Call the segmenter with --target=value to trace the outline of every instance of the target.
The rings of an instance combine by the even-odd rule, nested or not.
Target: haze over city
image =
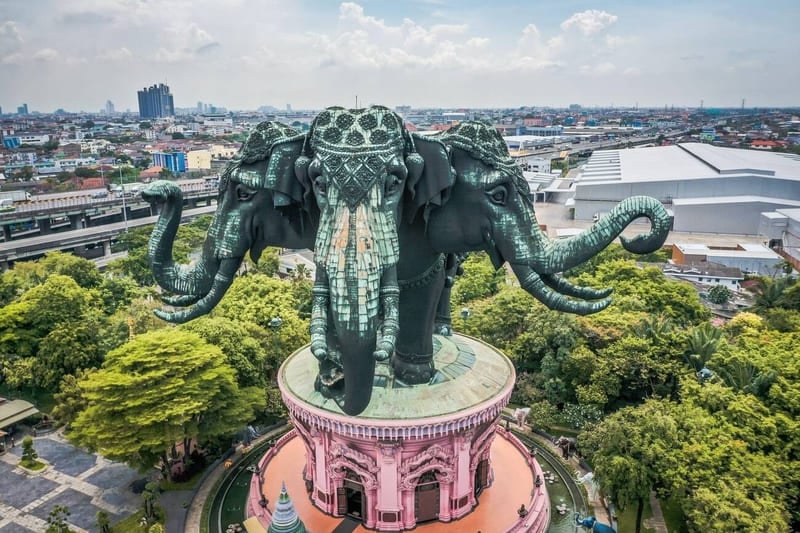
[[[317,108],[335,104],[372,103],[426,107],[494,107],[523,105],[646,106],[682,106],[739,107],[745,98],[748,107],[795,106],[800,73],[792,59],[800,41],[793,27],[800,16],[800,4],[793,0],[773,1],[767,10],[762,3],[682,0],[661,3],[614,0],[602,2],[563,1],[499,2],[433,0],[402,2],[347,2],[252,0],[94,0],[15,2],[0,0],[0,76],[4,81],[0,103],[9,109],[26,101],[32,111],[97,110],[110,98],[119,110],[136,109],[136,90],[155,81],[168,82],[177,98],[176,107],[193,107],[197,101],[212,101],[229,109],[252,109],[265,105]]]

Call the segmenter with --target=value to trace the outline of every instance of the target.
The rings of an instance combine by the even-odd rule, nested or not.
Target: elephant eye
[[[250,201],[254,195],[256,191],[252,190],[241,184],[239,184],[236,188],[237,199],[242,202]]]
[[[400,177],[394,174],[388,174],[385,187],[385,195],[388,196],[395,192],[398,188],[402,181]]]
[[[508,193],[505,185],[499,185],[491,189],[486,192],[491,202],[497,205],[505,205]]]
[[[326,194],[327,190],[327,180],[323,176],[319,176],[314,180],[314,184],[319,194]]]

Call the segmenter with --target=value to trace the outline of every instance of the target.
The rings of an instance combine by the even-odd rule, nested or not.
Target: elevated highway
[[[128,229],[156,223],[158,216],[149,216],[148,217],[131,219],[126,222],[117,222],[79,229],[49,233],[43,235],[31,236],[23,239],[0,242],[0,270],[7,270],[14,261],[34,259],[50,251],[59,250],[65,251],[70,250],[77,254],[88,258],[105,257],[111,256],[111,244],[122,233]],[[201,207],[183,210],[182,220],[189,220],[204,214],[212,213],[216,209],[216,205],[209,205]]]

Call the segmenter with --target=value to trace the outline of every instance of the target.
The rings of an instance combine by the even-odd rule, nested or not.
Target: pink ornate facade
[[[312,393],[298,394],[297,389],[283,382],[287,372],[280,372],[279,384],[295,430],[282,441],[298,436],[302,440],[306,458],[303,474],[308,497],[318,509],[331,516],[350,516],[361,520],[365,527],[382,531],[405,531],[427,521],[449,522],[468,515],[479,502],[481,492],[494,482],[491,461],[492,444],[499,430],[505,440],[517,441],[496,425],[502,410],[508,403],[514,382],[513,367],[508,363],[507,374],[496,380],[479,402],[465,405],[444,404],[425,408],[446,413],[414,419],[382,416],[352,417],[338,412],[318,398],[307,399]],[[546,491],[540,487],[519,497],[533,513],[521,518],[509,531],[545,531],[549,520],[549,502]],[[260,492],[254,475],[249,508],[251,514],[269,520],[269,510],[259,505]],[[517,442],[533,474],[541,476],[541,470],[522,444]],[[280,441],[261,462],[259,471],[264,472],[269,461],[280,454]],[[449,385],[456,390],[466,384],[458,378]],[[391,413],[392,405],[381,405],[375,411]],[[505,357],[487,346],[490,357]],[[445,387],[437,391],[445,398],[452,397]],[[391,398],[378,396],[377,401],[390,402]],[[475,364],[479,372],[482,354]],[[407,387],[397,394],[409,394]]]

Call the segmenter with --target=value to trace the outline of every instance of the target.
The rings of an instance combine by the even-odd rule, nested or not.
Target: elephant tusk
[[[184,323],[197,317],[208,313],[222,298],[232,283],[236,273],[242,260],[241,256],[240,258],[235,258],[225,259],[221,262],[220,267],[215,276],[213,282],[211,289],[208,294],[201,299],[189,309],[173,312],[169,312],[161,310],[155,310],[154,312],[159,318],[172,323]]]
[[[569,296],[586,300],[596,300],[604,298],[608,296],[613,292],[613,288],[596,289],[589,287],[578,286],[573,284],[563,277],[550,274],[540,274],[542,281],[548,286],[559,293],[563,295]]]
[[[182,295],[162,296],[161,301],[171,306],[182,307],[193,304],[200,300],[204,296],[198,295],[189,294],[187,295]]]
[[[527,269],[527,272],[516,272],[517,276],[520,281],[521,287],[549,308],[553,310],[582,315],[592,314],[603,310],[611,303],[611,299],[607,297],[601,300],[595,301],[589,301],[573,300],[566,298],[561,294],[550,289],[542,279],[538,273],[531,269]]]
[[[318,266],[315,284],[312,289],[312,309],[310,325],[310,330],[311,350],[315,357],[321,361],[327,358],[327,340],[328,318],[328,309],[330,298],[330,292],[327,286],[328,279],[324,269]]]

